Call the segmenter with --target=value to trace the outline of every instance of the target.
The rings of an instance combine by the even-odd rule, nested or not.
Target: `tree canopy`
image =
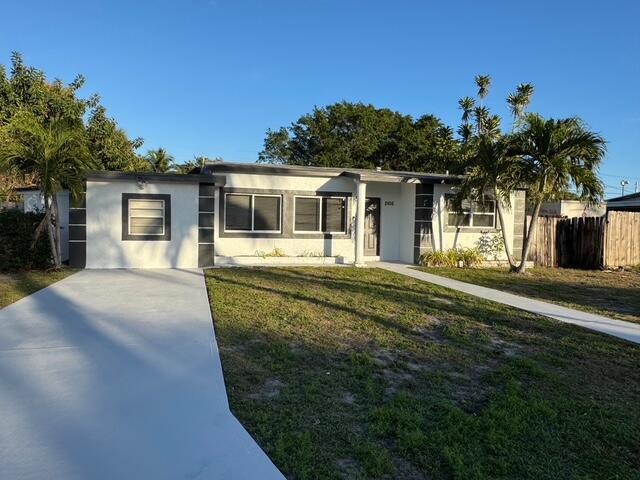
[[[11,122],[14,116],[20,112],[29,112],[36,121],[40,122],[43,128],[55,121],[63,121],[68,125],[73,125],[83,130],[85,135],[90,154],[94,158],[97,168],[112,170],[136,170],[145,167],[135,150],[142,145],[142,140],[138,138],[131,140],[112,118],[109,118],[97,95],[92,95],[86,98],[79,97],[79,91],[86,81],[81,74],[68,84],[64,84],[59,78],[49,82],[44,72],[34,67],[26,65],[19,53],[13,52],[11,59],[11,67],[8,75],[4,66],[0,64],[0,127]]]
[[[315,107],[311,113],[302,116],[288,127],[267,131],[263,150],[259,155],[259,162],[299,165],[333,167],[376,168],[399,170],[444,172],[445,170],[456,171],[461,167],[457,164],[458,144],[453,136],[453,131],[433,115],[425,115],[416,119],[392,110],[359,103],[340,102],[326,107]]]

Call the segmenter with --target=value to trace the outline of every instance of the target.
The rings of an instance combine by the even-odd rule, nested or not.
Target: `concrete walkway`
[[[384,269],[438,285],[537,314],[549,317],[563,322],[578,325],[599,332],[607,334],[640,344],[640,324],[635,324],[577,310],[542,301],[529,298],[509,293],[431,274],[417,270],[410,265],[390,262],[371,262],[370,266]]]
[[[202,271],[198,270],[84,270],[0,310],[0,478],[5,479],[283,479],[282,475],[230,412]]]

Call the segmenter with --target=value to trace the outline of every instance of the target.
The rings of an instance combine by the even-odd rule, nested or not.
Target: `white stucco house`
[[[409,172],[212,162],[193,174],[128,173],[100,171],[87,175],[85,199],[71,206],[69,213],[69,261],[71,266],[93,268],[181,268],[278,263],[350,263],[360,265],[371,260],[414,262],[426,251],[473,245],[483,233],[498,231],[493,201],[465,203],[462,214],[449,208],[448,200],[461,180],[460,176]],[[521,250],[525,215],[524,191],[514,193],[506,218],[507,233],[516,256]],[[268,256],[271,251],[283,256]]]

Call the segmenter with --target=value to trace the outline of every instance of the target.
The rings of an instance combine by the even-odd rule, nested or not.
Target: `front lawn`
[[[0,308],[2,308],[53,283],[66,277],[76,271],[69,269],[60,269],[62,270],[44,271],[39,270],[11,273],[0,273]]]
[[[244,268],[207,270],[207,281],[231,409],[289,479],[343,478],[462,479],[579,479],[596,478],[637,479],[640,466],[640,346],[471,297],[379,269],[329,268]]]
[[[640,323],[640,269],[623,272],[535,267],[530,269],[523,275],[510,274],[506,269],[490,268],[461,269],[457,268],[420,268],[427,272],[463,281],[543,300],[586,311],[623,320]]]

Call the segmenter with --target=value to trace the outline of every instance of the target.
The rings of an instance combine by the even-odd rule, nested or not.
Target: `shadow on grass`
[[[378,477],[401,478],[573,478],[604,475],[630,479],[640,460],[637,449],[640,415],[633,407],[640,399],[638,391],[640,348],[617,340],[462,295],[379,270],[339,269],[253,269],[208,270],[208,285],[232,408],[282,470],[292,478]],[[446,339],[447,350],[429,349],[429,340],[416,335],[416,325],[435,330],[444,325],[458,323],[462,332],[489,328],[491,336],[460,342],[458,337]],[[371,340],[363,350],[354,336],[362,330]],[[425,315],[441,318],[442,323],[420,324]],[[289,313],[305,310],[304,319]],[[318,329],[307,328],[315,319]]]

